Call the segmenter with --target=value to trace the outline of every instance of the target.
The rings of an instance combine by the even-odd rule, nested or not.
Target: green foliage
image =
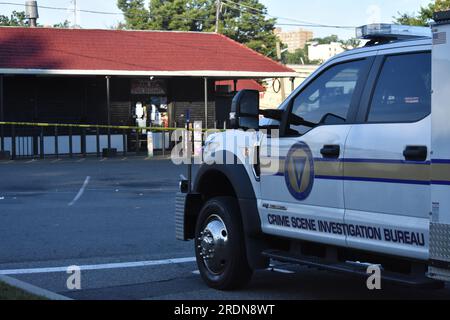
[[[432,19],[434,12],[447,10],[450,9],[450,0],[435,0],[428,5],[420,8],[418,13],[399,13],[400,16],[394,17],[394,22],[398,24],[418,26],[428,26]]]
[[[227,36],[241,43],[245,44],[249,47],[263,54],[272,58],[276,58],[276,46],[277,38],[273,31],[275,29],[276,19],[268,19],[265,14],[267,13],[267,8],[257,0],[233,0],[233,2],[257,9],[255,10],[248,9],[240,10],[233,9],[238,8],[237,4],[232,7],[226,6],[220,26],[221,32]]]
[[[12,16],[0,15],[0,26],[27,26],[25,15],[25,12],[21,11],[22,12],[14,11],[13,11],[11,15]]]
[[[344,40],[340,40],[341,45],[344,50],[351,50],[356,48],[360,46],[361,44],[361,40],[354,38],[350,38],[352,39]]]
[[[143,30],[167,30],[212,32],[215,28],[216,0],[150,0],[148,10],[143,0],[118,0],[117,4],[119,9],[125,13],[125,23],[119,27],[126,29]],[[227,0],[223,5],[219,26],[219,32],[267,56],[275,58],[276,54],[276,43],[277,39],[273,32],[276,21],[266,17],[267,8],[257,0]],[[239,5],[244,5],[254,9],[244,8]]]
[[[282,63],[287,64],[309,64],[308,53],[306,45],[305,48],[301,49],[297,49],[296,51],[292,53],[287,51],[282,54]]]
[[[121,25],[122,28],[134,29],[143,30],[149,29],[149,23],[150,15],[148,11],[145,7],[145,0],[118,0],[117,3],[118,8],[124,12],[125,18],[125,24]]]
[[[70,21],[66,20],[65,21],[57,24],[54,24],[53,27],[56,28],[66,29],[71,28],[71,24]]]
[[[11,16],[0,15],[0,26],[9,26],[24,27],[28,27],[27,18],[26,20],[25,12],[21,11],[20,12],[14,11],[13,11],[11,15]],[[53,25],[54,28],[70,28],[71,26],[70,21],[66,20],[64,22]],[[38,24],[39,27],[43,26]]]
[[[329,44],[333,42],[338,42],[340,41],[337,35],[332,35],[322,38],[315,38],[310,41],[313,42],[317,42],[319,44]]]

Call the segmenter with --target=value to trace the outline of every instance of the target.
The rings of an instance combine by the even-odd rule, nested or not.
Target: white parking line
[[[108,264],[88,265],[79,266],[81,271],[94,270],[103,270],[118,269],[133,268],[165,265],[190,263],[196,261],[195,257],[191,257],[189,258],[182,258],[161,260],[133,262],[115,263]],[[69,266],[64,267],[37,268],[26,269],[22,269],[0,270],[0,275],[14,275],[33,274],[54,273],[67,272]]]
[[[76,196],[68,205],[68,206],[72,206],[80,199],[84,192],[90,180],[90,176],[87,176],[81,188]]]

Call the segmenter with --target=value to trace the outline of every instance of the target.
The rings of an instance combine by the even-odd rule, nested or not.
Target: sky
[[[352,27],[376,22],[391,23],[393,17],[399,12],[417,12],[420,6],[429,4],[431,0],[320,0],[261,0],[267,7],[270,15],[289,19],[278,19],[279,24],[299,24],[295,20],[330,25],[335,25]],[[116,5],[116,0],[76,0],[78,9],[110,12],[118,14],[105,15],[86,13],[78,13],[76,18],[77,24],[84,28],[110,28],[124,19]],[[52,25],[67,20],[74,22],[75,18],[72,10],[74,0],[37,0],[40,6],[68,8],[65,10],[53,10],[41,8],[39,12],[40,16],[39,23],[45,25]],[[328,35],[335,34],[344,39],[353,37],[355,33],[354,29],[318,28],[302,27],[313,31],[316,37],[323,37]],[[13,10],[24,11],[24,0],[0,0],[0,14],[9,15]],[[280,26],[285,29],[290,30],[300,28],[296,26]],[[17,6],[1,3],[17,3]]]

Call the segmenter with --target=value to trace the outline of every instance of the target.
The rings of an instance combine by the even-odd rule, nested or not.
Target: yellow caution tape
[[[95,125],[85,124],[68,124],[46,123],[41,123],[19,122],[0,122],[0,125],[22,126],[45,127],[54,127],[73,128],[96,129],[107,129],[130,130],[148,131],[159,132],[173,131],[180,130],[187,130],[184,128],[171,128],[149,127],[122,126]],[[225,131],[218,129],[202,129],[201,132],[220,132]],[[191,127],[190,131],[199,131],[201,130],[193,129]]]

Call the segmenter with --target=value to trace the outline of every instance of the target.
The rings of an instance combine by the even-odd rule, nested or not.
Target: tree
[[[21,11],[20,12],[16,11],[13,11],[11,15],[11,16],[0,15],[0,26],[27,26],[27,20],[26,22],[25,12]]]
[[[338,42],[340,41],[337,35],[332,35],[322,38],[315,38],[310,41],[313,42],[317,42],[319,44],[329,44],[333,42]]]
[[[65,22],[58,23],[53,25],[53,29],[54,28],[66,29],[71,28],[71,22],[67,20],[63,21]]]
[[[361,40],[354,38],[350,38],[352,39],[345,40],[341,40],[338,42],[340,42],[343,49],[347,51],[350,50],[357,48],[361,45]]]
[[[428,5],[420,8],[418,13],[397,13],[400,15],[394,18],[394,22],[398,24],[406,25],[421,26],[428,26],[433,17],[433,13],[438,11],[442,11],[450,9],[450,0],[435,0]]]
[[[119,9],[123,11],[125,16],[125,23],[120,26],[121,28],[139,30],[169,30],[211,32],[215,29],[216,0],[151,0],[147,10],[144,0],[118,0],[117,4]],[[266,18],[267,8],[257,0],[225,0],[223,4],[219,26],[219,32],[267,56],[275,58],[276,54],[275,50],[277,38],[273,32],[276,20]]]
[[[21,11],[20,12],[16,11],[13,11],[11,15],[11,16],[0,15],[0,26],[10,26],[23,27],[27,27],[29,26],[25,15],[25,12]],[[70,28],[70,23],[67,19],[64,22],[56,24],[53,25],[54,28]],[[38,24],[39,27],[42,27],[42,25]]]
[[[145,0],[118,0],[117,5],[119,9],[123,11],[125,18],[125,24],[120,25],[121,28],[132,29],[144,30],[149,29],[149,22],[150,14],[145,7]]]
[[[267,8],[257,0],[233,0],[234,6],[227,7],[223,15],[223,19],[220,24],[220,30],[227,36],[241,43],[245,44],[249,47],[263,54],[272,58],[276,58],[276,43],[278,40],[274,32],[276,21],[276,19],[268,19],[266,16],[267,12]],[[248,8],[254,8],[254,10],[250,9],[242,9],[242,5]],[[241,4],[241,10],[238,10],[238,4]]]

